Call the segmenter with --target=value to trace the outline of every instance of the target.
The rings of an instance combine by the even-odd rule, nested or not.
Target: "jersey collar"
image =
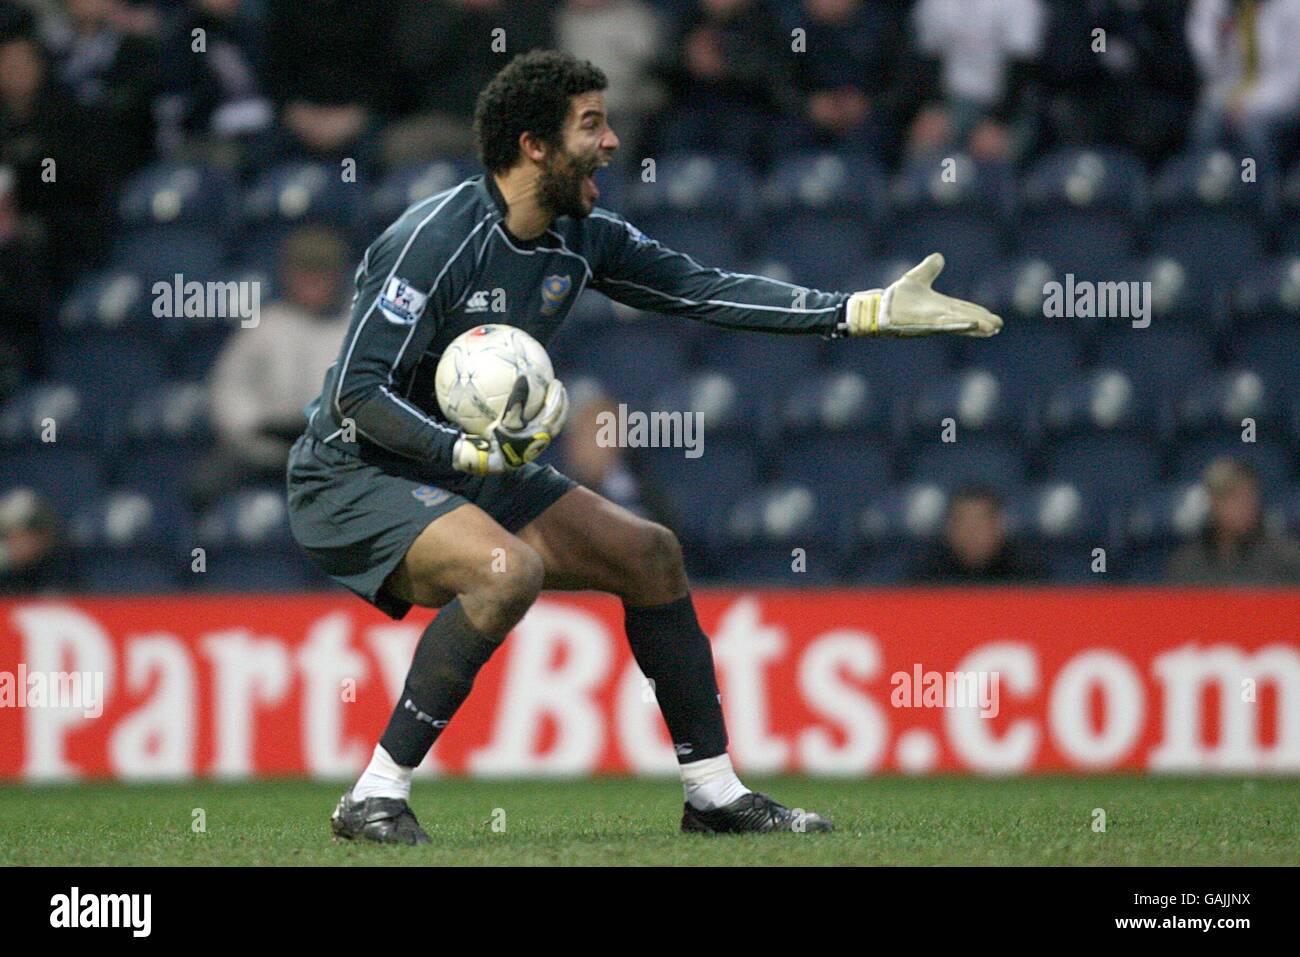
[[[488,172],[481,174],[476,188],[483,200],[497,211],[499,215],[498,224],[499,228],[510,244],[519,249],[531,250],[538,247],[541,240],[546,234],[527,241],[517,237],[506,226],[505,220],[509,207],[494,179]]]

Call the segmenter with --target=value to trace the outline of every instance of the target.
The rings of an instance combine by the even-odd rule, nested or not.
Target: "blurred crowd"
[[[0,0],[0,400],[47,374],[43,329],[71,285],[101,263],[114,231],[120,188],[134,173],[159,160],[198,161],[225,169],[245,184],[277,160],[354,158],[367,178],[439,156],[463,157],[473,152],[471,120],[476,94],[511,56],[533,47],[555,47],[594,61],[611,79],[606,102],[624,145],[619,160],[634,172],[643,157],[687,149],[736,156],[760,173],[792,150],[841,150],[894,170],[911,158],[955,151],[1023,167],[1057,147],[1079,144],[1119,146],[1153,169],[1181,149],[1229,146],[1275,170],[1300,157],[1300,0],[139,0]],[[355,238],[312,225],[295,231],[278,248],[281,282],[258,327],[230,335],[207,376],[216,441],[187,489],[198,509],[240,484],[278,482],[287,448],[342,336]],[[1214,503],[1205,538],[1177,554],[1169,574],[1179,581],[1298,581],[1300,571],[1290,547],[1261,534],[1258,484],[1246,468],[1227,460],[1205,476]],[[950,498],[942,546],[911,569],[914,581],[1035,581],[1046,574],[1033,558],[1007,545],[998,490],[971,485]],[[0,581],[7,590],[59,577],[57,506],[25,490],[0,501]],[[593,430],[578,427],[564,455],[576,478],[640,511],[670,520],[653,490],[613,451],[580,438]],[[602,409],[606,396],[575,406],[576,424]]]

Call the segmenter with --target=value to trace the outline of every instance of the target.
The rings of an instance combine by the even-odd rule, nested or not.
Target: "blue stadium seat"
[[[1234,338],[1236,358],[1240,364],[1257,372],[1269,387],[1282,395],[1294,394],[1295,384],[1300,380],[1300,322],[1281,320],[1262,320],[1246,325],[1237,332]]]
[[[758,389],[763,395],[770,396],[776,391],[790,388],[814,375],[819,357],[819,341],[813,336],[780,336],[755,332],[733,332],[704,337],[698,358],[702,365],[723,371],[744,389]]]
[[[1006,166],[977,163],[960,154],[949,177],[940,157],[912,161],[897,176],[891,196],[892,214],[888,230],[889,254],[918,262],[933,251],[944,251],[948,266],[936,284],[942,291],[962,292],[997,264],[1003,249],[1003,221],[1012,206],[1013,182],[1011,170]]]
[[[1243,419],[1253,419],[1259,433],[1277,435],[1285,428],[1285,411],[1276,395],[1257,372],[1246,368],[1235,368],[1230,370],[1213,372],[1200,378],[1187,380],[1177,392],[1174,408],[1175,426],[1183,436],[1240,435],[1243,429]]]
[[[947,346],[936,337],[926,337],[905,343],[844,339],[830,343],[825,355],[830,371],[854,371],[865,376],[871,387],[879,391],[896,394],[909,391],[919,382],[928,382],[943,374],[947,363]]]
[[[1140,391],[1153,396],[1170,396],[1180,390],[1187,382],[1204,377],[1212,366],[1213,346],[1196,326],[1173,328],[1169,323],[1143,328],[1134,328],[1127,322],[1120,320],[1103,324],[1093,336],[1089,344],[1093,352],[1106,367],[1123,371]]]
[[[790,438],[809,433],[880,436],[890,428],[889,394],[870,381],[864,373],[850,368],[838,371],[817,374],[795,381],[780,398],[779,420],[781,429]]]
[[[55,378],[76,387],[88,411],[115,427],[127,407],[139,396],[156,390],[166,376],[166,360],[164,350],[149,337],[106,333],[83,333],[75,336],[63,335],[57,338],[52,355],[51,370]]]
[[[906,474],[913,482],[934,481],[950,488],[971,483],[988,484],[1000,487],[1019,485],[1024,481],[1027,470],[1025,455],[1017,441],[1002,436],[981,434],[961,434],[955,443],[940,442],[937,431],[934,437],[914,444]]]
[[[133,175],[123,188],[118,206],[118,221],[125,230],[130,231],[160,227],[201,225],[218,229],[229,222],[238,191],[237,185],[229,175],[217,168],[194,163],[162,162],[145,167]]]
[[[687,344],[683,339],[665,334],[660,317],[649,316],[642,321],[602,325],[596,328],[575,329],[571,337],[572,348],[566,348],[562,339],[559,350],[551,350],[558,374],[565,378],[585,375],[597,378],[612,398],[640,407],[668,383],[680,381],[687,367]],[[567,336],[563,326],[560,335]]]
[[[288,161],[274,166],[264,172],[243,196],[239,245],[244,261],[275,265],[281,241],[293,228],[310,223],[328,224],[351,235],[360,230],[365,216],[364,191],[360,183],[343,183],[338,166],[302,161]]]
[[[0,409],[0,446],[15,448],[44,448],[51,437],[48,426],[53,423],[52,439],[61,447],[81,447],[101,444],[103,431],[94,414],[77,389],[71,384],[45,381],[34,384],[8,400]]]
[[[676,153],[665,156],[658,162],[654,182],[635,180],[627,194],[627,217],[650,238],[660,242],[665,246],[694,257],[704,265],[730,269],[739,268],[749,257],[741,239],[757,212],[757,187],[746,165],[737,158],[693,153]]]
[[[1239,162],[1226,152],[1214,151],[1174,157],[1160,172],[1153,191],[1153,208],[1150,241],[1154,249],[1183,263],[1191,273],[1200,274],[1220,286],[1231,284],[1257,266],[1263,255],[1264,239],[1261,221],[1264,214],[1264,190],[1256,183],[1243,182]]]
[[[825,584],[835,577],[839,555],[833,539],[833,528],[812,487],[796,483],[780,483],[765,487],[739,501],[718,516],[710,529],[718,566],[732,579],[756,583],[792,585]],[[802,570],[797,570],[795,548],[803,550]]]
[[[1280,249],[1291,255],[1300,255],[1300,161],[1297,161],[1284,181],[1281,193],[1282,207],[1282,227],[1280,239]]]
[[[1107,546],[1109,538],[1108,516],[1097,501],[1089,499],[1086,489],[1068,481],[1042,483],[1027,489],[1006,501],[1006,520],[1009,537],[1041,555],[1053,581],[1081,583],[1097,580],[1091,569],[1092,548]]]
[[[1206,466],[1216,457],[1227,456],[1249,463],[1258,473],[1266,495],[1279,494],[1294,482],[1297,471],[1296,464],[1287,446],[1276,440],[1258,436],[1256,442],[1242,442],[1239,428],[1236,433],[1223,437],[1202,439],[1177,447],[1173,463],[1173,475],[1177,480],[1194,481],[1201,477]]]
[[[1008,398],[1006,387],[1000,378],[984,368],[970,368],[923,383],[903,405],[901,426],[909,433],[928,439],[939,437],[945,419],[950,418],[955,422],[957,445],[971,434],[1012,433],[1020,428],[1022,418],[1017,408]]]
[[[1046,474],[1051,480],[1076,482],[1087,498],[1103,501],[1127,502],[1150,487],[1158,477],[1159,457],[1154,441],[1164,428],[1151,395],[1139,390],[1126,374],[1116,369],[1099,369],[1065,383],[1051,395],[1040,416],[1050,444],[1045,457]]]
[[[103,494],[103,476],[97,455],[51,442],[46,445],[34,445],[27,448],[0,451],[0,493],[16,488],[25,487],[35,489],[50,502],[60,515],[70,515],[93,506]]]
[[[200,591],[211,592],[270,592],[297,591],[307,586],[311,580],[297,555],[292,552],[263,553],[214,549],[207,554],[205,573],[185,575],[182,582]]]
[[[1300,251],[1293,255],[1276,258],[1263,265],[1263,267],[1244,276],[1233,291],[1232,308],[1245,328],[1258,321],[1282,321],[1300,324]]]
[[[199,517],[196,528],[196,539],[200,545],[231,550],[282,550],[295,551],[296,547],[289,528],[285,495],[282,486],[244,489],[230,494],[212,506],[206,513]]]
[[[441,158],[428,163],[413,164],[396,169],[385,176],[369,198],[367,217],[368,227],[375,234],[384,230],[410,206],[453,187],[482,170],[480,164],[471,157]]]
[[[937,482],[922,481],[874,490],[869,501],[857,513],[847,530],[853,540],[853,547],[847,550],[841,568],[841,577],[853,583],[896,584],[903,582],[910,567],[929,549],[933,547],[942,532],[947,509],[950,489]]]
[[[795,282],[823,289],[842,289],[848,278],[859,272],[878,232],[871,227],[882,213],[885,193],[884,175],[870,162],[851,163],[836,153],[813,153],[794,156],[777,165],[768,178],[762,190],[765,241],[761,254],[767,259],[783,262]]]
[[[139,272],[130,268],[94,272],[76,282],[63,303],[58,316],[58,327],[66,333],[77,334],[87,331],[122,331],[147,332],[157,338],[160,324],[153,314],[154,294]]]
[[[1044,157],[1031,168],[1021,188],[1022,209],[1017,239],[1022,253],[1045,258],[1061,270],[1088,279],[1120,279],[1135,252],[1135,223],[1141,217],[1144,194],[1144,175],[1140,161],[1128,154],[1107,150],[1073,148],[1060,150]]]
[[[110,268],[121,270],[132,269],[140,274],[149,289],[157,282],[172,283],[178,273],[187,281],[206,278],[221,269],[226,257],[223,233],[205,226],[156,226],[127,233],[116,242],[110,260]]]
[[[1209,498],[1205,487],[1197,480],[1182,480],[1158,486],[1137,499],[1121,515],[1121,531],[1123,542],[1118,571],[1128,581],[1151,583],[1163,580],[1170,556],[1178,545],[1201,533],[1209,515]]]
[[[69,537],[76,548],[77,575],[83,586],[93,591],[139,593],[172,589],[179,583],[181,571],[189,567],[185,547],[189,533],[188,514],[165,506],[143,494],[128,490],[116,490],[73,517],[69,525]]]
[[[956,343],[956,355],[961,366],[985,370],[997,377],[1008,404],[1013,408],[1039,402],[1045,395],[1062,382],[1078,374],[1081,368],[1081,351],[1075,337],[1067,327],[1038,318],[1021,321],[1004,315],[1007,323],[992,342],[966,338]]]

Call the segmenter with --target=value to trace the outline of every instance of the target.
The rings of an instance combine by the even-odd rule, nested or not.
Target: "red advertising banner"
[[[1300,772],[1300,592],[1127,589],[1052,590],[702,591],[696,595],[701,622],[712,638],[734,761],[747,771],[858,775],[886,772],[1189,771]],[[350,776],[365,764],[400,689],[416,641],[430,613],[394,623],[350,596],[235,596],[0,601],[0,779],[53,780],[83,777],[138,779],[266,775]],[[547,594],[534,606],[480,676],[473,693],[426,763],[425,773],[513,774],[672,773],[676,761],[650,687],[633,662],[622,633],[622,606],[608,596]]]

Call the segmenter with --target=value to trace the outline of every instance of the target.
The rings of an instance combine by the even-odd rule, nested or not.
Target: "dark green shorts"
[[[480,477],[457,472],[438,472],[396,459],[376,465],[304,434],[290,451],[287,475],[289,519],[293,535],[318,566],[332,578],[394,618],[403,618],[411,605],[388,594],[382,586],[403,559],[409,547],[431,521],[471,501],[511,533],[520,530],[577,484],[552,467],[531,463],[505,475]]]

